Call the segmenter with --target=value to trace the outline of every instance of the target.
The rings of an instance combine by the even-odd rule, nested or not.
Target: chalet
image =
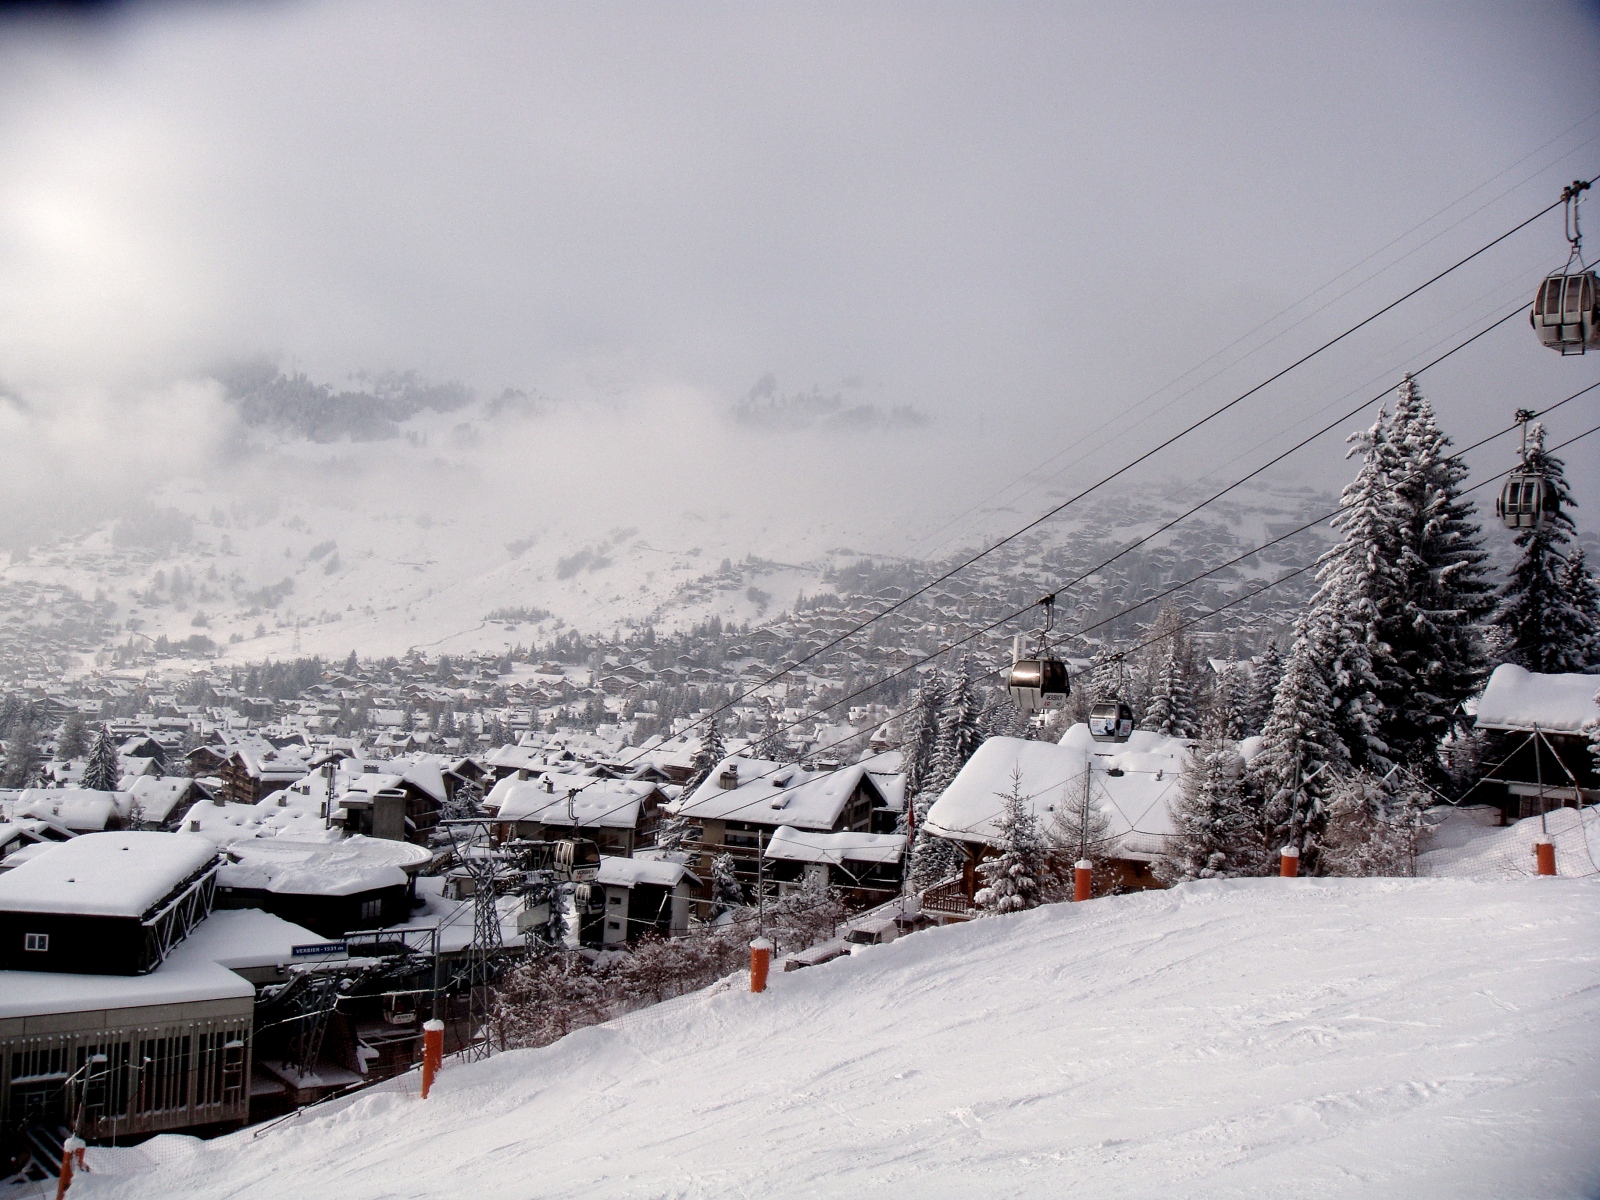
[[[908,839],[905,834],[848,832],[820,833],[779,826],[763,849],[767,878],[776,882],[780,896],[807,889],[838,888],[853,905],[867,907],[882,904],[901,890],[902,860]]]
[[[695,873],[709,881],[713,859],[724,852],[733,855],[736,875],[749,886],[757,881],[763,847],[782,825],[811,832],[870,832],[875,810],[886,808],[886,799],[864,763],[836,769],[811,769],[738,755],[725,758],[691,794],[667,805],[668,812],[683,817],[697,829],[700,854]]]
[[[1600,705],[1596,701],[1600,676],[1585,674],[1538,674],[1510,663],[1497,666],[1476,706],[1475,726],[1494,735],[1487,755],[1491,768],[1472,790],[1473,801],[1498,807],[1507,821],[1521,820],[1555,808],[1600,802],[1600,780],[1590,748],[1589,731],[1600,724]]]
[[[930,809],[922,829],[955,843],[963,854],[960,877],[924,897],[926,908],[966,912],[979,885],[976,864],[997,852],[1003,798],[1017,785],[1031,808],[1041,833],[1049,839],[1069,812],[1086,804],[1106,822],[1098,855],[1124,891],[1158,887],[1152,868],[1174,830],[1169,807],[1181,794],[1182,771],[1188,760],[1188,741],[1137,730],[1126,744],[1104,744],[1093,741],[1085,724],[1071,725],[1059,744],[1001,737],[985,740]]]
[[[433,762],[383,762],[347,760],[337,775],[335,802],[343,812],[343,828],[349,833],[425,844],[436,825],[448,795],[440,768]]]
[[[668,938],[686,935],[693,892],[700,882],[683,864],[667,857],[648,855],[630,858],[602,856],[596,879],[587,885],[579,884],[579,943],[593,948],[619,947],[646,935]]]
[[[500,839],[554,840],[577,836],[594,840],[604,854],[626,858],[645,847],[654,845],[665,797],[654,784],[595,776],[546,771],[536,778],[524,781],[511,778],[499,781],[484,800],[484,808],[495,821]]]
[[[254,738],[235,746],[220,768],[221,796],[226,802],[238,804],[255,804],[270,792],[277,790],[303,777],[308,773],[311,755],[302,747],[278,747],[261,738]]]

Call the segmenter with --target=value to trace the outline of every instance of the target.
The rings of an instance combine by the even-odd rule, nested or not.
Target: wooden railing
[[[962,876],[957,875],[925,889],[921,894],[923,909],[927,911],[964,915],[971,911],[972,905],[964,889]]]

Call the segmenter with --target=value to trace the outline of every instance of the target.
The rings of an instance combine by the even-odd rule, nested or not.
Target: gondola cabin
[[[1132,710],[1125,702],[1100,702],[1092,706],[1088,722],[1089,731],[1095,741],[1120,743],[1128,741],[1134,729]]]
[[[1600,280],[1592,269],[1570,273],[1553,273],[1544,280],[1536,296],[1529,320],[1541,343],[1564,354],[1581,354],[1590,349],[1600,349]]]
[[[1559,513],[1560,500],[1556,489],[1551,482],[1538,473],[1527,471],[1514,471],[1509,475],[1496,500],[1496,513],[1508,528],[1536,528],[1553,520]]]
[[[1063,707],[1071,691],[1065,662],[1052,658],[1019,659],[1011,666],[1008,677],[1008,686],[1011,698],[1021,712],[1030,714]]]

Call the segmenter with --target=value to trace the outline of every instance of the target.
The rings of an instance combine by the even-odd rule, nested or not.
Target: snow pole
[[[1555,856],[1553,842],[1547,837],[1541,837],[1534,842],[1534,851],[1536,858],[1536,873],[1540,876],[1553,876],[1557,874],[1555,862]]]
[[[773,944],[764,937],[759,937],[750,943],[750,989],[752,993],[765,992]]]
[[[85,1145],[83,1140],[74,1135],[67,1138],[63,1143],[61,1165],[58,1177],[57,1200],[62,1200],[67,1194],[73,1180],[75,1162],[80,1161]]]
[[[1091,898],[1093,863],[1085,858],[1077,861],[1074,870],[1074,902],[1086,901]]]
[[[1280,876],[1284,878],[1296,878],[1299,870],[1299,851],[1294,845],[1287,845],[1280,851]]]
[[[421,1089],[421,1098],[427,1099],[434,1080],[442,1064],[444,1025],[443,1020],[433,1019],[423,1023],[424,1038]]]

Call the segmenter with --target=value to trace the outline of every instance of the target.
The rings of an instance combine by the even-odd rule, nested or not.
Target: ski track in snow
[[[428,1102],[399,1092],[366,1095],[339,1111],[201,1144],[166,1137],[142,1151],[89,1151],[96,1172],[74,1185],[74,1197],[271,1200],[312,1195],[349,1200],[469,1196],[486,1200],[609,1196],[634,1198],[1017,1195],[1526,1197],[1596,1195],[1600,1176],[1600,880],[1441,880],[1216,881],[928,931],[825,966],[778,976],[764,997],[729,988],[574,1034],[553,1046],[445,1070]]]

